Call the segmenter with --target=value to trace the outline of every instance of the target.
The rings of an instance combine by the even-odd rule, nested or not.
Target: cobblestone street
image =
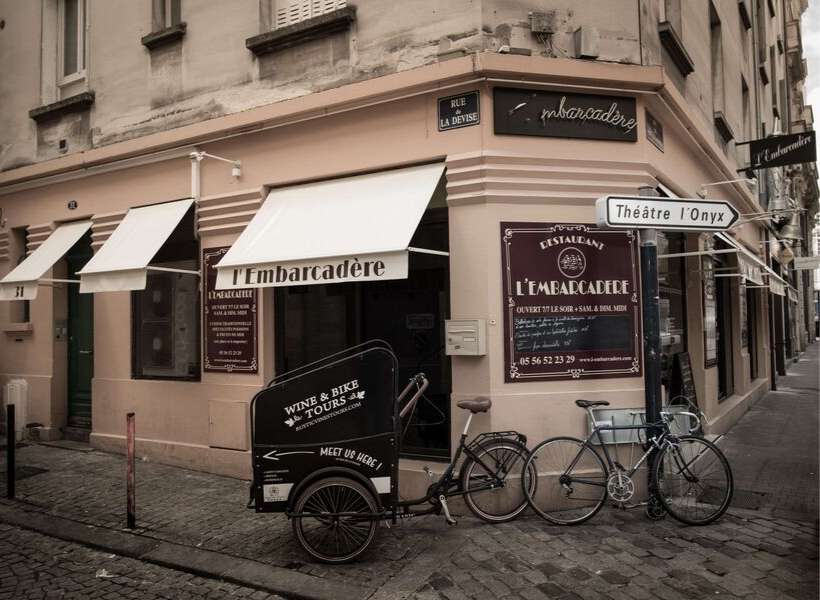
[[[275,600],[277,596],[265,594],[228,583],[207,579],[118,556],[89,549],[79,545],[52,539],[40,534],[0,524],[0,600],[47,599],[81,599],[122,597],[150,599],[186,599],[205,598],[214,600],[231,597]]]
[[[813,345],[790,375],[777,381],[782,390],[792,388],[797,391],[772,393],[758,403],[721,442],[737,472],[738,499],[753,493],[757,499],[756,510],[733,507],[718,523],[705,527],[686,527],[669,518],[658,522],[647,521],[641,510],[622,512],[607,507],[586,525],[567,528],[551,526],[531,514],[507,524],[490,526],[464,514],[456,527],[447,527],[440,516],[411,520],[389,529],[382,526],[377,545],[359,563],[334,567],[309,563],[293,539],[289,522],[280,515],[258,515],[246,509],[247,482],[141,461],[137,465],[137,540],[174,542],[193,552],[209,550],[227,561],[247,558],[256,565],[335,585],[348,585],[375,600],[399,598],[460,600],[474,598],[619,600],[629,598],[693,599],[698,598],[817,599],[818,550],[817,508],[817,382],[817,345]],[[4,597],[46,597],[46,593],[106,587],[125,597],[226,597],[247,591],[131,559],[115,557],[4,525],[0,550]],[[18,450],[18,462],[27,476],[17,482],[17,502],[0,501],[0,518],[13,513],[67,518],[67,522],[100,526],[125,536],[124,457],[93,451],[78,451],[32,444]],[[94,578],[100,567],[118,577]]]

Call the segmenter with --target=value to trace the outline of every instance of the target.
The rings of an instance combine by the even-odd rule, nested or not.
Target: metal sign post
[[[740,215],[729,202],[697,199],[659,198],[655,187],[641,187],[638,196],[604,196],[595,201],[598,226],[625,229],[636,229],[640,231],[640,249],[643,325],[645,396],[645,417],[648,424],[658,423],[661,419],[661,352],[657,238],[659,231],[726,231],[738,222]],[[662,519],[665,513],[658,500],[652,478],[657,452],[652,452],[648,458],[648,476],[649,496],[646,514],[651,519]],[[647,432],[648,442],[658,434],[657,428],[650,427]]]
[[[7,450],[6,454],[7,462],[6,468],[7,478],[7,498],[14,499],[15,495],[15,451],[16,439],[15,408],[14,404],[9,403],[7,406],[7,419],[6,432]]]
[[[640,251],[643,327],[645,396],[645,417],[647,423],[655,423],[660,420],[661,396],[661,358],[660,311],[658,277],[658,253],[657,249],[658,231],[654,229],[645,229],[640,231]],[[647,469],[647,478],[649,493],[646,515],[653,520],[663,518],[665,512],[658,501],[652,478],[657,452],[653,452],[648,456]],[[649,197],[656,196],[657,192],[651,187],[639,188],[639,195]],[[647,442],[659,434],[655,427],[647,430]]]

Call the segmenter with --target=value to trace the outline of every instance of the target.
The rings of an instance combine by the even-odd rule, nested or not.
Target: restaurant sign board
[[[634,231],[602,230],[592,225],[521,222],[502,222],[500,226],[503,282],[505,382],[637,376],[641,375],[641,334],[638,242]]]
[[[812,162],[817,161],[816,150],[816,135],[814,131],[769,137],[750,141],[751,169],[760,169]]]
[[[503,134],[622,141],[637,141],[637,125],[636,102],[634,97],[607,96],[558,92],[541,90],[495,87],[494,92],[494,128],[496,134]]]
[[[596,217],[599,226],[605,227],[635,229],[657,229],[667,231],[725,231],[732,227],[739,218],[739,214],[728,201],[709,201],[698,199],[675,199],[639,196],[633,197],[608,195],[600,198],[596,202]]]
[[[204,294],[203,307],[204,356],[203,370],[207,372],[225,372],[258,373],[258,361],[257,326],[258,320],[258,291],[252,288],[221,290],[216,289],[217,270],[215,266],[228,250],[229,246],[203,249]]]

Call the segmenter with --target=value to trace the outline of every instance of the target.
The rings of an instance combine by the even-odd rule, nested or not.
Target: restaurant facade
[[[696,198],[708,182],[708,198],[727,200],[742,215],[759,211],[755,189],[740,180],[711,133],[660,68],[482,53],[262,106],[0,174],[1,246],[0,385],[24,388],[29,435],[45,439],[84,434],[96,449],[124,451],[126,413],[136,413],[138,454],[160,462],[239,477],[251,475],[249,400],[275,375],[365,340],[385,339],[400,358],[400,381],[424,371],[432,384],[405,434],[402,486],[426,486],[423,467],[447,458],[466,418],[457,401],[489,395],[494,407],[474,420],[476,430],[519,430],[534,443],[552,435],[583,435],[589,428],[574,399],[609,400],[607,419],[618,420],[644,405],[639,232],[604,229],[596,223],[595,199],[610,194]],[[788,301],[788,289],[768,266],[778,251],[758,221],[742,222],[726,233],[664,232],[658,246],[665,399],[685,395],[705,412],[707,433],[722,434],[771,386],[770,303]],[[341,406],[319,406],[331,416]]]

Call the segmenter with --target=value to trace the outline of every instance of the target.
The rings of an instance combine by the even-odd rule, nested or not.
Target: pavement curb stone
[[[159,540],[133,533],[80,523],[72,520],[13,505],[5,501],[0,504],[0,522],[108,552],[196,575],[217,579],[299,600],[334,600],[341,598],[348,600],[364,600],[373,594],[374,590],[337,581],[333,581],[229,555]]]

